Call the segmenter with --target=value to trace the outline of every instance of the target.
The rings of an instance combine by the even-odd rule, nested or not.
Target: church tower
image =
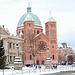
[[[51,16],[48,21],[49,22],[45,23],[45,34],[49,37],[50,43],[50,50],[51,48],[50,52],[51,54],[50,53],[50,58],[52,61],[52,63],[57,63],[58,61],[58,57],[57,44],[57,30],[56,23],[55,19]]]
[[[31,7],[29,3],[28,4],[27,11],[20,19],[17,26],[17,30],[16,33],[17,31],[17,36],[18,36],[22,37],[23,41],[22,43],[22,47],[23,55],[22,53],[23,64],[29,64],[33,64],[33,60],[30,59],[32,58],[33,59],[32,53],[30,53],[31,51],[31,46],[34,51],[34,44],[33,40],[40,32],[41,34],[43,30],[42,27],[41,22],[37,15],[33,14],[31,11]],[[30,63],[28,63],[28,62],[29,62]]]
[[[29,39],[30,41],[34,36],[34,20],[30,14],[31,12],[31,8],[29,4],[28,3],[27,11],[27,15],[25,19],[23,25],[24,23],[24,39],[25,43],[23,44],[28,45],[30,45]]]

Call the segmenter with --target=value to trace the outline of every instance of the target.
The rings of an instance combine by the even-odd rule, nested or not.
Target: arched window
[[[23,30],[22,33],[24,33]]]
[[[12,56],[10,56],[10,62],[12,62]]]
[[[13,60],[15,60],[15,56],[13,56]]]
[[[31,40],[32,38],[32,29],[31,31]]]
[[[37,34],[39,34],[39,31],[37,31]]]
[[[11,43],[9,43],[9,48],[11,48]]]
[[[52,39],[52,29],[50,32],[50,36]]]
[[[39,65],[39,59],[36,60],[37,65]]]
[[[46,25],[46,32],[48,29],[48,25]]]
[[[44,60],[42,59],[41,59],[41,64],[45,65],[44,64]]]
[[[54,54],[53,56],[53,61],[54,59]]]
[[[30,24],[29,25],[30,27]]]
[[[35,35],[35,31],[34,29],[34,33]]]
[[[28,32],[28,39],[30,39],[29,36],[29,29]]]
[[[15,48],[15,44],[13,42],[13,50]]]
[[[55,38],[55,31],[53,29],[53,38]]]
[[[32,55],[30,55],[30,60],[32,60]]]

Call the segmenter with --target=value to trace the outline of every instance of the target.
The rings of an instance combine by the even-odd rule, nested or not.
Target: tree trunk
[[[35,65],[35,56],[33,56],[33,68]]]

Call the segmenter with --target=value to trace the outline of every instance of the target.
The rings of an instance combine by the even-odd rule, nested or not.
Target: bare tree
[[[68,64],[72,64],[73,63],[73,59],[72,55],[70,55],[66,58],[68,58]]]
[[[32,54],[33,58],[33,66],[35,66],[35,56],[37,53],[38,49],[34,50],[33,51],[32,46],[30,46],[30,53]]]
[[[64,57],[63,56],[59,54],[58,56],[58,60],[59,64],[62,64],[63,60],[64,62]]]
[[[22,53],[27,54],[32,54],[33,58],[33,66],[35,66],[35,57],[39,49],[38,48],[38,43],[39,45],[38,41],[31,39],[30,38],[29,43],[30,45],[25,47],[25,52]],[[25,59],[26,59],[26,58],[25,57]]]

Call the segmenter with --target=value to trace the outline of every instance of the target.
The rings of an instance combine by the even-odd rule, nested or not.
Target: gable
[[[37,34],[34,38],[34,40],[44,41],[45,42],[49,42],[50,41],[48,36],[43,33],[41,33]]]

